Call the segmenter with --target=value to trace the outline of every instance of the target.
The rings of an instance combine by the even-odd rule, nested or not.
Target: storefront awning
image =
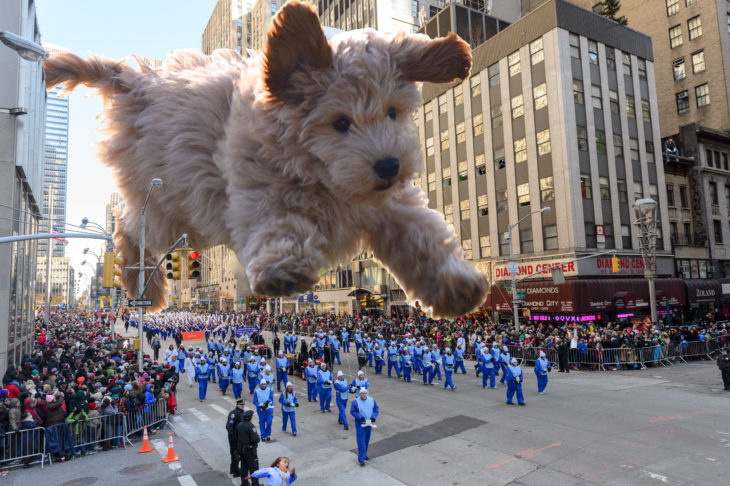
[[[722,294],[722,289],[720,284],[717,280],[711,279],[689,279],[683,281],[686,287],[688,303],[692,304],[697,303],[717,302]]]

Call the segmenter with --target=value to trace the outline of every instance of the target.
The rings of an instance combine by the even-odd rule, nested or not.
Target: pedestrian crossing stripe
[[[209,421],[211,419],[210,418],[195,408],[190,408],[187,410],[197,417],[200,421],[205,422]]]
[[[222,414],[227,416],[228,414],[228,412],[226,410],[219,406],[214,404],[210,404],[210,407],[216,411]]]

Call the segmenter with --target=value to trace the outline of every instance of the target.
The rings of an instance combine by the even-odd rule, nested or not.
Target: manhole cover
[[[61,484],[60,486],[85,486],[90,485],[95,483],[99,479],[96,477],[81,477]]]
[[[126,475],[131,475],[148,472],[156,468],[157,464],[138,464],[140,465],[135,465],[124,468],[117,473],[121,474]]]

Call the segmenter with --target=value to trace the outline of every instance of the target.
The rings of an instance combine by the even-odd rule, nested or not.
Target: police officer
[[[730,391],[730,355],[728,355],[728,348],[721,348],[721,354],[718,358],[717,363],[718,367],[721,371],[721,373],[724,385],[724,390]]]
[[[242,420],[237,426],[236,432],[238,451],[240,462],[239,473],[242,478],[246,477],[250,474],[259,469],[259,465],[257,453],[257,446],[260,440],[255,428],[251,421],[254,414],[251,410],[242,413]],[[259,486],[258,480],[254,478],[251,481],[242,479],[242,486]]]
[[[239,467],[240,459],[238,452],[238,443],[236,434],[238,425],[243,419],[244,409],[244,400],[237,400],[235,408],[229,413],[226,427],[228,435],[229,449],[231,460],[229,472],[235,477],[239,477],[240,473]]]

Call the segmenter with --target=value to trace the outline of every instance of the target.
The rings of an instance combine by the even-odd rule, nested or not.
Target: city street
[[[290,377],[301,400],[297,413],[298,437],[282,433],[280,411],[277,403],[271,443],[259,444],[259,463],[266,467],[276,456],[289,456],[297,470],[300,485],[375,484],[379,485],[484,484],[496,485],[645,484],[716,484],[730,473],[726,458],[730,444],[730,428],[727,424],[729,394],[723,391],[715,363],[705,361],[643,371],[551,373],[546,395],[537,396],[533,368],[525,368],[525,408],[505,405],[505,387],[484,391],[468,365],[469,374],[455,376],[456,392],[444,391],[442,382],[426,388],[416,379],[410,384],[368,372],[372,393],[382,410],[371,443],[367,467],[357,467],[354,426],[347,432],[337,425],[336,405],[332,414],[320,414],[318,405],[306,403],[306,386],[299,377]],[[2,480],[8,485],[46,483],[50,472],[58,485],[108,484],[118,480],[141,485],[241,484],[230,479],[225,418],[235,403],[230,391],[223,397],[215,384],[209,384],[207,401],[199,403],[196,385],[189,389],[185,375],[178,386],[180,415],[172,416],[179,464],[163,465],[168,436],[165,430],[151,437],[157,451],[137,455],[140,445],[48,467],[13,471]],[[356,372],[346,359],[340,369],[349,376]]]

